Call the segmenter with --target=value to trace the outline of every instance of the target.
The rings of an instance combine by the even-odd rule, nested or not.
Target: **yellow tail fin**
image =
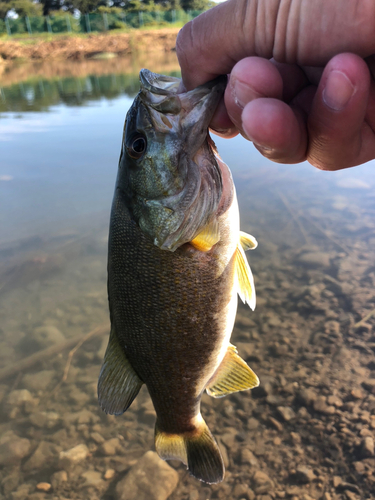
[[[180,434],[170,433],[160,430],[157,421],[155,431],[155,444],[156,450],[160,457],[165,460],[174,459],[180,460],[187,466],[189,471],[193,476],[201,481],[211,484],[217,483],[223,480],[225,471],[220,451],[216,442],[200,414],[196,419],[196,426],[193,431],[185,432]]]

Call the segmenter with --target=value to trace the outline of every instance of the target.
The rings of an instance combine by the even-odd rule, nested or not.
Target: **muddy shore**
[[[145,31],[135,30],[128,33],[117,33],[93,34],[86,37],[63,36],[52,40],[38,40],[33,43],[33,38],[29,41],[0,41],[0,65],[10,61],[23,60],[80,60],[98,57],[104,54],[108,57],[132,55],[142,52],[169,52],[175,50],[175,42],[179,28],[167,28],[165,29]]]

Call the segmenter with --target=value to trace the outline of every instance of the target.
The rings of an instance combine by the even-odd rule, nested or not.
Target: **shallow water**
[[[122,498],[116,485],[133,472],[128,472],[153,445],[154,411],[144,390],[122,417],[105,416],[97,406],[96,383],[106,343],[108,316],[106,292],[106,250],[109,212],[113,192],[125,114],[137,90],[139,67],[146,66],[158,72],[179,74],[175,58],[161,56],[154,60],[66,63],[62,65],[17,67],[0,76],[0,320],[0,463],[1,499]],[[254,313],[240,305],[233,341],[262,381],[259,389],[218,400],[203,397],[202,413],[222,449],[227,470],[223,484],[206,486],[191,478],[180,463],[171,462],[180,480],[170,499],[229,498],[267,500],[271,498],[357,499],[374,498],[375,366],[375,289],[375,163],[333,173],[321,172],[307,164],[282,166],[267,161],[242,137],[227,141],[215,138],[219,151],[233,172],[239,200],[242,228],[257,237],[260,247],[249,255],[257,289],[258,304]],[[77,462],[60,457],[60,453],[84,444]],[[100,325],[104,327],[79,346],[80,339]],[[37,486],[41,481],[52,485],[46,493]],[[40,358],[27,364],[30,356],[40,351]]]

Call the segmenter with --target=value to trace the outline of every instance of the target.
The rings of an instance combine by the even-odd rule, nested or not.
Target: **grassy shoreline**
[[[158,52],[162,51],[169,52],[175,49],[176,38],[181,26],[157,27],[138,29],[116,30],[103,33],[77,34],[54,34],[22,35],[16,39],[12,37],[0,37],[0,63],[7,63],[17,61],[37,61],[58,59],[67,60],[80,60],[94,58],[104,54],[109,57],[134,55],[139,52]]]

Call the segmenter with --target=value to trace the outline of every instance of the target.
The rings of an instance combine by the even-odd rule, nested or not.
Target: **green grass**
[[[181,29],[185,22],[170,23],[163,22],[150,25],[141,26],[140,28],[127,27],[122,29],[114,29],[106,31],[102,31],[98,32],[94,31],[90,33],[75,32],[53,33],[47,33],[49,32],[31,34],[25,33],[9,36],[5,34],[0,36],[0,41],[16,41],[25,45],[32,45],[42,41],[51,41],[68,38],[86,38],[93,35],[101,35],[105,34],[112,35],[127,33],[133,33],[137,31],[152,31],[171,28]]]

